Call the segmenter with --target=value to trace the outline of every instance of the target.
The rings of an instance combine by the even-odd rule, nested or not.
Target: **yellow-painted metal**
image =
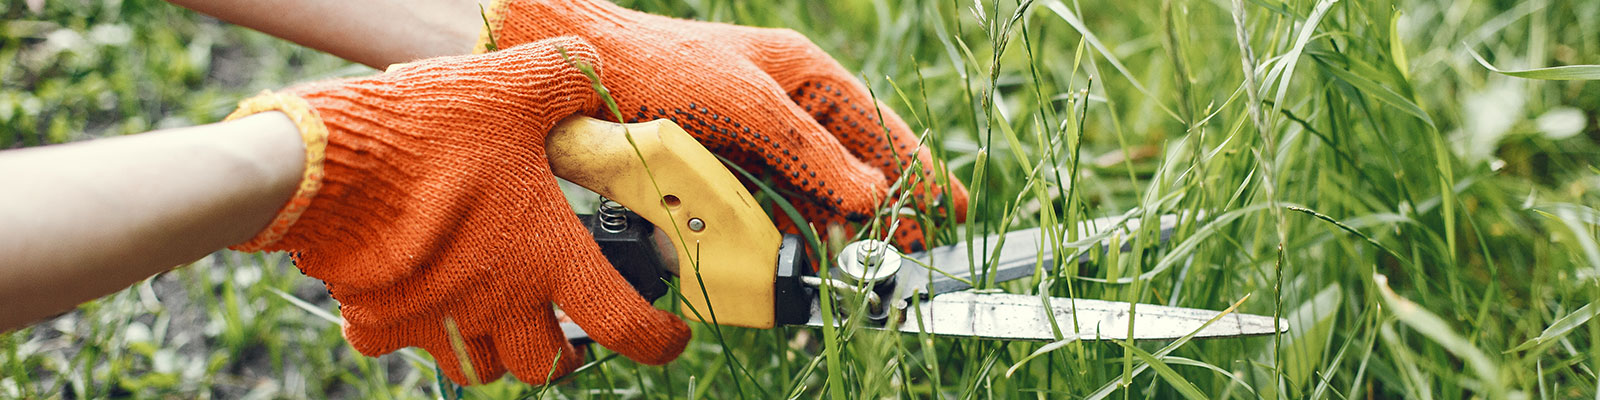
[[[717,324],[768,329],[774,325],[774,287],[776,260],[782,237],[754,198],[721,162],[677,125],[665,119],[625,125],[576,115],[560,122],[546,138],[546,151],[554,174],[624,205],[662,229],[677,247],[679,286],[686,311],[691,307],[708,320],[714,316]],[[685,317],[697,320],[693,312],[684,312]]]

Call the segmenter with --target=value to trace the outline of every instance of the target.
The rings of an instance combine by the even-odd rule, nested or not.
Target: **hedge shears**
[[[999,283],[1024,278],[1057,265],[1036,227],[903,254],[883,241],[863,240],[846,244],[826,271],[813,272],[804,241],[797,235],[781,235],[757,201],[721,162],[678,126],[666,119],[625,125],[579,116],[562,121],[546,138],[553,173],[604,197],[595,215],[580,215],[615,268],[648,301],[668,293],[668,281],[675,275],[684,318],[730,326],[766,328],[782,325],[819,327],[853,318],[870,328],[956,337],[1035,341],[1078,340],[1212,338],[1263,335],[1287,331],[1287,321],[1266,316],[1104,300],[1064,298],[972,289],[976,278]],[[1103,251],[1138,230],[1138,219],[1110,217],[1080,223],[1083,238],[1101,238],[1096,247]],[[1167,240],[1179,218],[1170,215],[1160,218],[1162,241]],[[575,324],[562,326],[570,341],[587,340]],[[1082,251],[1075,264],[1091,263],[1094,255]],[[824,296],[842,300],[823,308]],[[975,259],[985,264],[982,269],[969,268]]]

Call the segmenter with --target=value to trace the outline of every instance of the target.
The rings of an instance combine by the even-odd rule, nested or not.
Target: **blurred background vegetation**
[[[848,339],[832,344],[806,329],[726,330],[721,341],[701,327],[683,358],[666,367],[645,367],[596,349],[598,364],[547,390],[507,380],[464,393],[487,397],[815,397],[834,389],[858,397],[1129,397],[1316,398],[1483,397],[1594,398],[1597,384],[1600,280],[1600,84],[1526,79],[1493,73],[1472,59],[1472,50],[1503,70],[1600,63],[1600,1],[1247,0],[1080,1],[966,1],[864,0],[827,2],[623,0],[624,6],[672,16],[797,29],[861,74],[880,97],[928,137],[975,193],[975,224],[933,232],[944,239],[1105,215],[1204,212],[1162,248],[1110,260],[1073,276],[1044,276],[1002,289],[1222,309],[1250,294],[1240,312],[1286,316],[1295,329],[1282,337],[1190,342],[1159,358],[1176,376],[1134,372],[1143,363],[1117,343],[1074,343],[1029,360],[1041,344],[922,338],[848,329]],[[424,352],[410,352],[373,359],[355,355],[323,312],[337,312],[318,282],[299,276],[280,255],[220,253],[0,339],[0,398],[147,397],[454,397],[460,390],[438,384]],[[372,70],[153,0],[8,1],[0,31],[0,149],[45,145],[216,121],[246,95],[302,81],[367,73]],[[1253,53],[1254,81],[1247,82],[1241,64],[1241,36]],[[839,366],[813,361],[827,354],[844,356]],[[1136,345],[1157,354],[1167,342]]]

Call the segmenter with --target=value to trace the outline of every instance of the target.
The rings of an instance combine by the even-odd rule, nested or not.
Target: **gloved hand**
[[[361,353],[375,356],[413,345],[427,350],[451,379],[460,383],[492,382],[509,370],[524,382],[541,383],[581,366],[583,357],[566,342],[550,306],[556,304],[600,344],[640,362],[659,365],[677,357],[689,338],[687,326],[671,313],[653,308],[639,297],[607,261],[569,207],[549,169],[544,146],[546,133],[565,116],[598,111],[602,103],[586,77],[556,50],[601,69],[597,51],[579,38],[560,37],[481,55],[437,58],[401,66],[371,77],[314,83],[246,100],[231,118],[276,109],[294,118],[307,141],[308,165],[302,187],[271,227],[251,241],[232,248],[245,251],[290,250],[304,274],[324,280],[332,296],[342,304],[345,337]],[[458,327],[472,373],[462,368],[446,327],[451,321]]]
[[[708,148],[755,174],[777,177],[781,188],[800,193],[807,201],[794,202],[813,224],[868,220],[903,171],[916,165],[912,204],[926,212],[938,206],[964,220],[967,194],[960,181],[937,179],[932,158],[906,124],[888,108],[875,103],[868,90],[843,67],[801,34],[790,30],[757,28],[673,19],[624,9],[604,0],[498,0],[490,9],[488,28],[478,50],[485,51],[487,43],[508,46],[560,35],[576,35],[593,44],[609,65],[602,83],[611,91],[627,123],[665,118],[675,121]],[[907,219],[893,237],[903,250],[917,250],[924,246],[922,228]],[[793,233],[792,223],[781,217],[780,227]],[[592,115],[604,119],[616,119],[607,113]]]

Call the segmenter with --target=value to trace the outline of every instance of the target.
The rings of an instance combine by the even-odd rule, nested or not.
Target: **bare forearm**
[[[115,291],[154,274],[196,259],[225,246],[244,241],[262,229],[294,192],[303,169],[304,151],[296,128],[282,113],[265,113],[236,121],[79,143],[0,152],[0,170],[12,172],[0,176],[0,187],[8,192],[0,200],[0,282],[0,331],[8,330]]]
[[[388,0],[168,0],[172,3],[379,69],[392,64],[439,56],[470,54],[483,25],[479,5],[487,6],[491,0],[440,0],[418,1]]]

